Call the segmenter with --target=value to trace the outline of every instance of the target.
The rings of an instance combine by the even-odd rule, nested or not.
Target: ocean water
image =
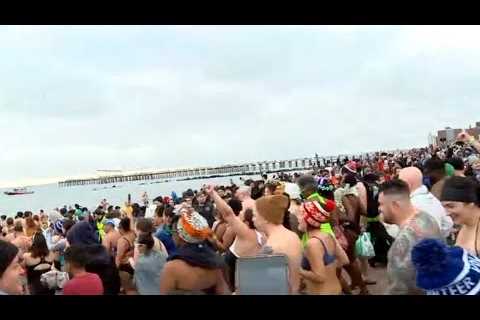
[[[136,202],[141,203],[141,195],[146,191],[150,200],[158,196],[170,196],[171,192],[175,191],[180,198],[186,189],[198,190],[205,184],[212,183],[218,185],[225,185],[230,183],[230,179],[238,185],[244,185],[239,176],[227,177],[182,181],[171,181],[164,183],[155,183],[155,180],[118,183],[115,184],[116,188],[111,188],[114,184],[103,184],[82,186],[64,187],[60,187],[56,184],[41,185],[28,188],[29,191],[34,191],[34,194],[9,196],[3,193],[9,189],[0,189],[0,214],[4,214],[8,216],[13,216],[19,211],[31,211],[37,214],[41,208],[47,213],[58,207],[68,206],[78,204],[93,211],[103,199],[107,199],[110,204],[122,206],[127,200],[128,194],[131,194],[132,202]],[[245,176],[244,179],[261,179],[260,175],[256,176]]]

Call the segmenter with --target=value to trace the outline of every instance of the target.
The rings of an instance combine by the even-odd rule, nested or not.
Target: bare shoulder
[[[175,273],[180,269],[182,269],[182,266],[179,266],[178,261],[179,260],[172,260],[174,261],[169,261],[165,264],[163,268],[162,273],[164,277],[166,276],[170,278],[173,278]]]
[[[284,243],[287,245],[287,250],[293,254],[297,255],[301,255],[301,254],[303,250],[301,241],[297,234],[289,230],[288,229],[288,233],[285,236],[286,240],[288,240]]]
[[[299,236],[294,232],[290,230],[287,229],[286,231],[288,232],[285,233],[289,240],[291,240],[296,242],[301,243]]]
[[[310,238],[307,242],[307,246],[313,246],[316,250],[320,247],[323,252],[324,244],[328,248],[332,247],[332,248],[336,246],[336,239],[332,236],[323,232],[318,232],[315,236]]]
[[[305,251],[316,252],[323,252],[323,247],[320,242],[319,239],[314,238],[310,238],[306,243],[305,247]],[[323,237],[320,237],[321,240],[324,241]]]

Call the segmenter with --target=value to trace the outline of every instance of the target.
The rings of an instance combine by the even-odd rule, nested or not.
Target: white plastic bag
[[[56,289],[54,290],[62,289],[66,282],[69,281],[69,277],[67,272],[63,272],[53,269],[52,270],[45,273],[41,275],[41,279],[40,280],[43,285],[49,289]]]
[[[371,234],[367,232],[363,232],[357,240],[355,245],[357,257],[358,256],[360,257],[371,258],[375,256],[375,252],[374,247],[371,241],[370,235]]]

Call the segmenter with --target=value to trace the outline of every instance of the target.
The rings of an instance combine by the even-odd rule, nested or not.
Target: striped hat
[[[63,234],[63,220],[58,220],[53,224],[54,230],[54,231],[58,233],[59,234]]]
[[[315,228],[320,227],[321,224],[330,222],[330,212],[326,211],[317,201],[307,201],[302,206],[304,213],[304,219],[307,224]]]
[[[178,234],[181,239],[188,243],[198,243],[202,242],[208,238],[211,234],[211,230],[206,219],[197,212],[183,212],[178,222],[177,227]]]

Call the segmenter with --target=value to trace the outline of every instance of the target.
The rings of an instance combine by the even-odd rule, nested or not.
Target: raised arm
[[[121,265],[122,259],[125,254],[126,254],[127,250],[127,244],[125,239],[120,238],[117,243],[117,254],[115,260],[117,268],[118,267]]]
[[[236,216],[231,208],[218,194],[214,189],[214,185],[209,185],[207,188],[207,192],[214,201],[217,209],[220,214],[221,214],[223,218],[232,229],[232,230],[238,237],[242,238],[246,238],[250,234],[249,229],[247,225],[241,221],[241,219]]]

